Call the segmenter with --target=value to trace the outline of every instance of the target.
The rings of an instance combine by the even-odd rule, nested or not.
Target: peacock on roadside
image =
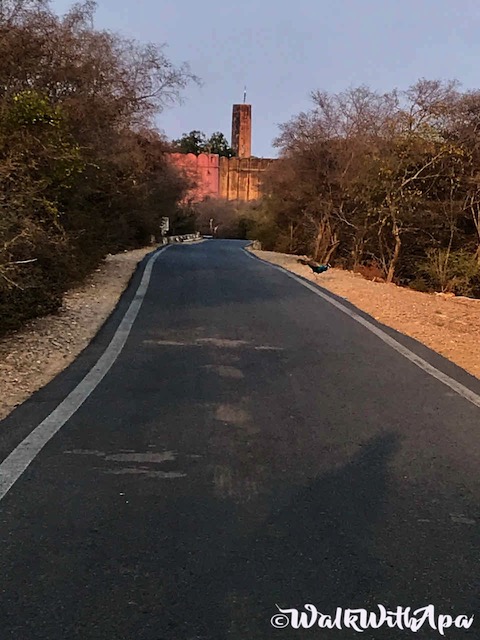
[[[299,263],[310,267],[315,274],[320,274],[325,272],[331,267],[330,263],[325,265],[319,264],[314,261],[309,259],[300,258],[296,261]]]

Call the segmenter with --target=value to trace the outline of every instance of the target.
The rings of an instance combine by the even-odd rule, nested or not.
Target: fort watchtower
[[[252,112],[251,105],[247,104],[233,104],[232,125],[232,140],[231,145],[236,157],[241,158],[251,158],[252,122]]]

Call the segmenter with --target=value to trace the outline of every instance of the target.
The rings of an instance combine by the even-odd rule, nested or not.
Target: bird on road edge
[[[329,263],[325,265],[320,264],[312,260],[303,258],[300,258],[296,261],[299,263],[310,267],[315,274],[320,274],[326,272],[331,266]]]

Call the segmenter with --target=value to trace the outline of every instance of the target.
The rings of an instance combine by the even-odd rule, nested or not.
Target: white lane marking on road
[[[229,349],[234,349],[242,347],[262,351],[281,351],[282,348],[267,345],[255,346],[252,347],[247,341],[218,338],[199,338],[194,340],[195,341],[185,342],[172,340],[152,339],[148,339],[143,341],[144,344],[149,344],[164,347],[168,347],[172,346],[177,347],[201,347],[210,346]]]
[[[0,465],[0,500],[2,500],[11,488],[51,438],[60,430],[91,394],[109,371],[121,352],[127,340],[134,322],[139,312],[148,288],[154,263],[161,253],[167,250],[171,245],[167,245],[154,253],[148,260],[140,283],[132,301],[109,344],[100,358],[83,379],[57,407],[54,411],[50,414],[16,447]]]
[[[185,478],[186,474],[179,472],[168,472],[151,470],[147,469],[133,468],[126,468],[117,470],[107,469],[100,469],[101,472],[108,475],[142,475],[151,478],[172,479]]]
[[[172,451],[167,451],[162,453],[155,453],[151,452],[143,453],[127,453],[106,455],[104,460],[116,462],[129,462],[150,463],[154,463],[156,464],[176,460],[176,453]]]
[[[252,254],[248,251],[244,249],[245,254],[251,258],[260,262],[267,266],[282,272],[302,285],[320,297],[363,326],[392,348],[402,355],[418,367],[450,388],[458,394],[476,406],[480,408],[480,396],[446,374],[442,372],[393,338],[372,323],[322,291],[312,284],[305,281],[293,273],[277,265],[268,262]]]

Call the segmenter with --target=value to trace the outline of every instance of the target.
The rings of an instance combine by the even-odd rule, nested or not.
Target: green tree
[[[210,153],[229,158],[234,156],[234,151],[230,146],[224,134],[220,132],[214,132],[210,137],[207,142],[205,146],[206,150]]]
[[[224,134],[220,132],[214,132],[208,139],[202,131],[194,130],[189,133],[185,133],[178,139],[172,141],[172,150],[181,153],[192,153],[196,155],[203,153],[217,154],[226,157],[233,157],[234,153],[229,144]]]
[[[191,153],[196,155],[205,152],[207,141],[205,134],[202,131],[194,130],[189,133],[185,133],[178,140],[173,140],[172,145],[173,150],[177,152],[186,154]]]

